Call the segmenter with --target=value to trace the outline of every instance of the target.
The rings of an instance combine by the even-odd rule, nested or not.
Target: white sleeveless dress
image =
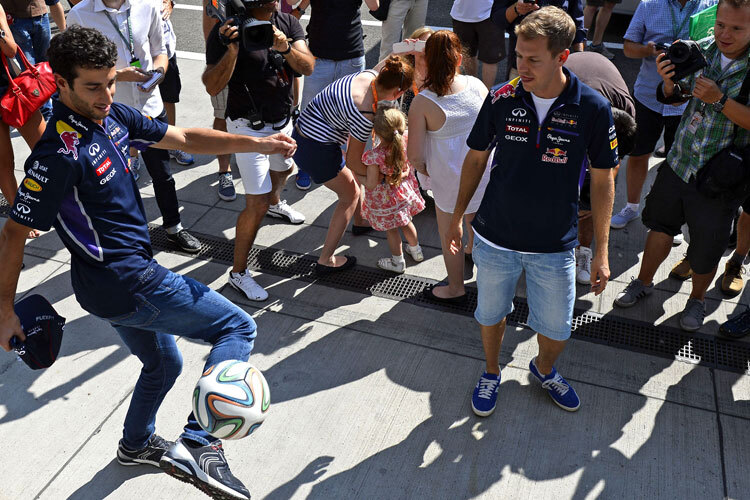
[[[419,93],[437,104],[445,114],[446,120],[442,127],[435,131],[427,131],[425,146],[425,161],[429,179],[426,183],[432,190],[436,205],[442,212],[453,213],[459,189],[461,170],[466,155],[469,149],[466,143],[467,138],[472,129],[484,100],[482,93],[484,86],[480,79],[470,76],[460,75],[456,78],[465,78],[468,82],[463,90],[455,94],[439,97],[433,91],[425,89]],[[478,209],[490,177],[490,169],[486,168],[478,187],[465,212],[474,214]],[[420,176],[420,181],[424,178]],[[492,157],[491,153],[489,163]]]

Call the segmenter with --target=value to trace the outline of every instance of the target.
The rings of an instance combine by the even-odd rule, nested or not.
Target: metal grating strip
[[[750,374],[750,345],[720,339],[704,334],[690,334],[664,326],[657,327],[647,322],[608,317],[576,308],[574,312],[572,337],[578,339],[666,358],[679,360],[724,370]],[[277,275],[385,298],[402,301],[425,307],[471,316],[477,304],[477,289],[467,286],[468,301],[461,305],[447,305],[434,303],[424,298],[421,293],[428,285],[436,284],[435,280],[405,275],[395,275],[386,271],[358,265],[349,270],[319,277],[314,274],[315,257],[272,248],[252,248],[247,266],[254,270]],[[199,256],[232,264],[233,242],[211,236],[193,233],[204,245]],[[526,326],[529,311],[526,300],[518,297],[514,299],[514,310],[507,318],[511,324]],[[162,228],[149,225],[152,242],[155,249],[176,252],[175,248]]]
[[[657,327],[647,322],[608,317],[575,308],[573,322],[573,338],[671,359],[677,359],[723,370],[750,374],[750,345],[721,339],[700,333],[690,334],[664,326]],[[277,275],[390,299],[402,301],[425,307],[471,316],[476,306],[477,294],[476,288],[467,287],[468,300],[463,305],[446,305],[434,303],[425,299],[420,292],[437,281],[406,275],[394,275],[388,272],[358,265],[349,270],[320,277],[313,272],[316,258],[279,249],[254,247],[249,254],[248,267],[254,270]],[[190,256],[231,264],[233,259],[233,243],[225,239],[197,233],[193,233],[204,245],[199,253]],[[166,238],[166,233],[161,227],[149,224],[149,230],[154,250],[182,253]],[[523,298],[514,298],[515,309],[507,318],[511,324],[527,326],[528,306]],[[0,216],[7,216],[10,208],[6,200],[0,194]]]

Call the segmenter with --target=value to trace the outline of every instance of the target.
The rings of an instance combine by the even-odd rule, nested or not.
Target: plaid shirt
[[[733,137],[733,123],[721,112],[717,113],[710,104],[705,104],[697,98],[691,98],[675,135],[675,140],[667,158],[668,163],[674,171],[686,183],[717,153],[731,144]],[[698,42],[708,62],[708,67],[703,69],[703,75],[716,82],[722,92],[727,94],[729,98],[736,100],[750,64],[750,51],[746,52],[742,57],[730,63],[723,71],[721,67],[721,56],[712,36]],[[750,131],[738,126],[735,144],[740,147],[750,144]],[[693,89],[697,73],[681,81],[682,89]],[[689,126],[695,113],[702,114],[702,119],[694,133],[690,131]]]

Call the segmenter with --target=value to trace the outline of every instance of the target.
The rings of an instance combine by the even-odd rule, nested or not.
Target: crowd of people
[[[211,343],[206,368],[228,359],[248,360],[257,329],[251,316],[209,287],[162,267],[153,258],[144,209],[136,182],[141,161],[149,172],[167,236],[181,250],[196,253],[202,244],[181,225],[170,160],[189,166],[195,154],[218,154],[218,196],[229,203],[237,198],[229,160],[233,153],[245,192],[245,208],[238,214],[229,284],[250,300],[263,301],[269,297],[247,269],[248,256],[265,214],[301,225],[306,217],[280,197],[290,177],[301,191],[321,183],[338,197],[315,268],[318,276],[345,271],[357,264],[356,256],[334,254],[345,232],[385,231],[389,253],[376,266],[399,274],[424,257],[413,218],[425,209],[428,192],[433,201],[448,282],[425,289],[426,300],[443,304],[465,304],[464,266],[477,266],[478,303],[475,311],[487,364],[472,393],[473,412],[485,418],[495,411],[501,377],[499,353],[518,280],[525,273],[530,327],[537,333],[538,353],[528,368],[558,407],[576,412],[582,401],[554,365],[570,339],[577,281],[601,295],[609,280],[608,234],[638,218],[649,159],[662,135],[667,155],[646,198],[642,218],[649,231],[638,276],[613,301],[617,307],[631,307],[652,293],[654,274],[686,224],[691,237],[685,258],[670,273],[678,279],[692,278],[693,288],[679,322],[686,331],[699,330],[705,313],[704,297],[735,229],[736,248],[723,273],[721,290],[734,296],[742,290],[741,268],[750,248],[750,182],[747,174],[729,190],[716,192],[716,178],[725,175],[723,153],[750,163],[750,110],[747,105],[750,34],[750,0],[719,0],[714,32],[695,46],[707,62],[702,71],[674,80],[677,67],[661,44],[686,39],[689,16],[718,3],[714,0],[642,0],[625,35],[624,54],[643,60],[632,95],[601,40],[615,2],[545,1],[454,0],[451,12],[453,31],[425,27],[428,0],[364,0],[371,11],[385,10],[379,64],[366,70],[359,0],[247,0],[248,16],[271,25],[268,45],[247,39],[232,18],[222,22],[203,14],[207,64],[201,78],[213,104],[214,129],[175,127],[181,85],[169,0],[81,0],[63,18],[58,2],[47,3],[61,33],[50,40],[45,3],[1,1],[13,17],[0,16],[0,51],[9,59],[22,49],[30,59],[50,61],[58,91],[51,104],[38,109],[19,131],[31,149],[20,188],[15,181],[9,125],[0,126],[0,190],[13,204],[0,238],[0,346],[10,351],[12,338],[26,338],[13,308],[25,241],[53,227],[72,255],[71,274],[75,297],[85,310],[109,322],[143,366],[127,413],[116,459],[123,465],[152,464],[218,498],[250,498],[247,488],[230,471],[219,440],[204,431],[191,413],[176,443],[155,434],[156,412],[182,369],[175,334]],[[622,158],[627,157],[627,205],[613,215],[615,180]],[[737,337],[750,333],[750,315],[741,315],[722,327],[726,335]],[[599,11],[592,45],[584,51],[588,29]],[[298,19],[310,9],[307,36]],[[497,85],[499,63],[507,57],[506,72]],[[28,33],[46,25],[47,39]],[[20,23],[24,11],[33,22]]]

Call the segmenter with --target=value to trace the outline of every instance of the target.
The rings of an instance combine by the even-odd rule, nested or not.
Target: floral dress
[[[425,203],[419,191],[419,187],[412,167],[409,163],[409,175],[396,187],[391,186],[384,179],[374,190],[366,190],[362,210],[363,217],[370,222],[373,228],[379,231],[384,231],[408,225],[414,215],[422,211],[425,207]],[[379,145],[363,154],[362,160],[365,165],[377,165],[381,173],[387,176],[392,173],[392,168],[386,164],[387,150]],[[406,148],[406,140],[403,147]]]

